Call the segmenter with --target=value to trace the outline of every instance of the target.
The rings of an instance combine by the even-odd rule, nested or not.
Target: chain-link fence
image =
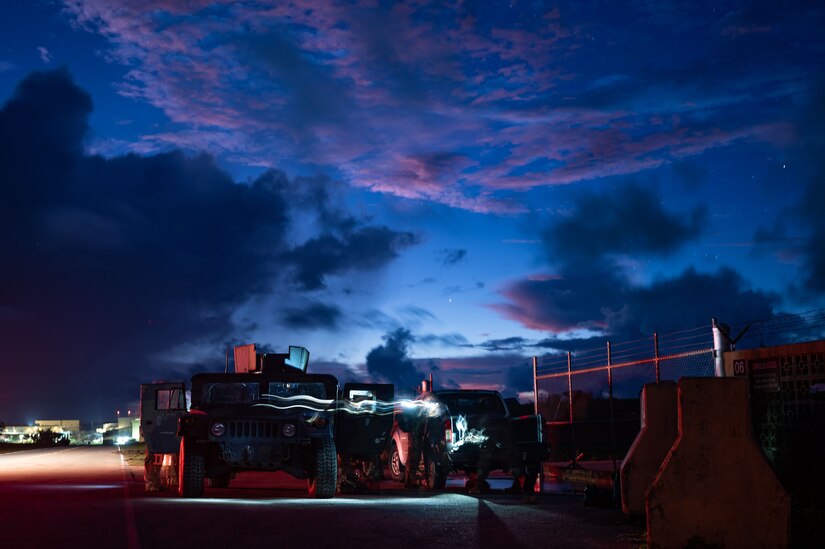
[[[604,347],[534,358],[537,410],[545,419],[551,451],[550,461],[567,461],[575,465],[579,459],[606,459],[621,460],[634,440],[640,428],[640,392],[644,384],[690,376],[714,376],[713,339],[711,325],[623,343],[607,343]]]

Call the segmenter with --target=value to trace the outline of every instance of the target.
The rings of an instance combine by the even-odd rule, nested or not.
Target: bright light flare
[[[391,415],[398,411],[421,409],[430,417],[436,417],[446,411],[443,404],[435,401],[404,399],[392,401],[373,400],[369,399],[354,401],[347,399],[322,399],[307,395],[284,396],[269,394],[263,394],[262,401],[251,405],[255,407],[265,407],[280,410],[302,410],[319,413],[336,411],[356,415],[371,415],[384,416]]]

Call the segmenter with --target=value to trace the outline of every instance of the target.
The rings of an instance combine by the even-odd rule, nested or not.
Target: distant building
[[[35,420],[35,426],[40,430],[50,429],[54,432],[61,433],[67,437],[71,443],[78,443],[80,439],[80,420]]]
[[[103,438],[103,444],[120,444],[130,441],[138,441],[140,438],[139,428],[140,424],[140,419],[131,417],[119,417],[117,422],[105,423],[97,432],[101,434]]]
[[[35,420],[34,425],[14,426],[5,426],[0,432],[0,442],[23,443],[31,442],[33,435],[38,432],[47,430],[64,435],[69,439],[70,443],[79,443],[81,439],[80,426],[80,420]]]
[[[0,433],[0,442],[21,443],[30,442],[31,436],[39,430],[39,428],[34,426],[9,426],[4,427]]]

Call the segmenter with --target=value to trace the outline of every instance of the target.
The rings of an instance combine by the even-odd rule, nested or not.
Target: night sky
[[[310,371],[334,373],[341,380],[390,381],[403,393],[432,371],[437,386],[495,388],[510,396],[532,389],[530,356],[702,326],[715,317],[732,324],[825,307],[825,9],[821,2],[732,1],[408,2],[208,2],[204,0],[33,0],[0,6],[0,419],[14,425],[49,418],[108,419],[136,404],[140,382],[187,379],[198,371],[223,371],[227,347],[248,342],[281,353],[291,344],[311,349]]]

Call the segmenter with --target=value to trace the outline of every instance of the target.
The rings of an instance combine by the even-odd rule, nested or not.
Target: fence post
[[[655,380],[656,384],[660,384],[660,367],[659,352],[658,335],[655,331],[653,335],[654,339],[654,349],[655,371]]]
[[[611,357],[611,344],[608,340],[607,345],[607,366],[608,380],[609,402],[610,419],[611,441],[611,456],[614,474],[617,472],[616,462],[616,446],[615,423],[614,413],[613,392],[612,360]]]
[[[724,377],[724,353],[732,350],[732,343],[730,337],[730,329],[728,325],[722,323],[718,323],[716,318],[712,318],[713,347],[713,354],[715,361],[715,377]]]
[[[569,350],[567,353],[567,365],[568,375],[567,374],[568,387],[569,423],[570,427],[572,452],[571,455],[572,457],[571,466],[576,467],[578,464],[578,449],[576,443],[574,420],[574,410],[572,384],[572,355]]]
[[[574,407],[573,404],[572,379],[571,357],[571,353],[572,352],[568,351],[567,356],[567,366],[568,374],[567,378],[568,384],[568,393],[569,415],[569,422],[572,426],[573,420]]]
[[[539,413],[539,399],[537,387],[537,373],[538,365],[537,356],[532,356],[533,376],[534,402],[534,414],[540,418],[541,422],[539,428],[540,430],[541,440],[544,441],[544,436],[545,426],[543,418]],[[543,493],[544,475],[544,467],[543,463],[539,463],[539,470],[537,479],[538,493]]]

